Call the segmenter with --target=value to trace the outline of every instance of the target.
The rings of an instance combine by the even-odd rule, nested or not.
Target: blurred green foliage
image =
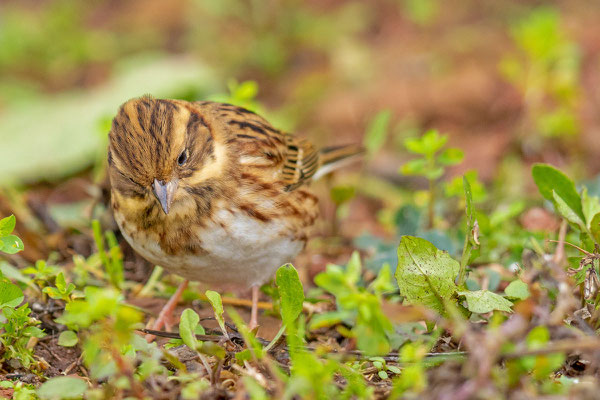
[[[525,134],[539,134],[543,137],[568,137],[578,134],[581,130],[577,108],[580,95],[580,48],[569,36],[563,25],[559,12],[553,8],[544,6],[534,10],[528,15],[512,25],[510,32],[519,50],[518,54],[506,57],[500,64],[501,72],[522,92],[528,118],[524,129],[533,131]]]
[[[354,242],[365,254],[354,252],[345,266],[330,264],[313,279],[317,286],[305,294],[298,272],[289,264],[278,270],[273,294],[282,323],[275,340],[267,344],[257,339],[234,310],[226,310],[218,292],[205,292],[222,335],[227,336],[226,315],[236,324],[235,340],[245,342],[244,349],[197,339],[195,335],[206,333],[199,315],[188,307],[179,322],[180,339],[173,339],[164,349],[135,335],[144,318],[141,310],[124,302],[126,298],[166,292],[159,267],[144,287],[126,278],[122,252],[114,234],[105,234],[97,220],[89,227],[90,200],[49,205],[48,212],[64,232],[93,235],[96,247],[91,254],[57,262],[56,253],[20,270],[3,261],[0,283],[2,361],[39,373],[42,367],[32,349],[45,332],[24,298],[66,305],[64,313],[54,320],[62,330],[56,338],[58,345],[83,351],[82,361],[90,373],[93,387],[74,377],[54,377],[36,390],[39,398],[62,398],[64,384],[89,398],[111,398],[135,394],[140,398],[149,379],[164,379],[159,385],[178,385],[182,399],[196,398],[215,387],[216,375],[226,362],[250,397],[372,398],[385,383],[390,397],[418,396],[430,389],[433,346],[461,345],[471,350],[458,381],[467,377],[468,366],[489,357],[491,373],[480,381],[499,398],[522,383],[529,393],[564,394],[575,381],[555,375],[565,364],[565,352],[521,356],[518,351],[533,352],[551,346],[555,325],[525,326],[520,338],[499,334],[510,313],[537,324],[565,294],[550,278],[549,229],[525,229],[525,211],[542,203],[527,194],[531,151],[544,160],[549,147],[579,158],[577,138],[586,132],[582,116],[584,48],[567,14],[568,6],[466,2],[454,5],[436,0],[400,0],[323,2],[222,0],[169,2],[49,1],[3,2],[0,9],[0,183],[5,186],[27,182],[56,181],[93,167],[88,180],[99,181],[104,175],[107,138],[112,116],[121,102],[142,94],[191,100],[208,99],[236,104],[263,114],[280,129],[305,131],[318,145],[341,139],[361,142],[351,134],[365,132],[366,163],[359,173],[326,182],[337,219],[353,216],[357,199],[377,214],[376,228],[355,238]],[[580,248],[566,250],[582,305],[594,312],[585,322],[597,330],[599,295],[592,290],[598,272],[596,247],[600,240],[600,201],[593,186],[580,186],[553,166],[536,164],[532,177],[548,207],[571,225],[566,240]],[[521,98],[508,106],[489,97],[469,96],[481,89],[479,70],[461,70],[464,60],[485,68],[490,31],[510,39],[498,68]],[[490,133],[495,128],[512,137],[493,174],[471,169],[461,177],[463,154],[475,152],[469,138]],[[13,234],[15,218],[0,219],[0,251],[13,254],[23,249],[23,242]],[[202,363],[205,373],[190,370],[166,350],[185,344]],[[0,388],[14,390],[15,399],[35,398],[34,387],[6,380]],[[418,322],[402,320],[408,304],[435,310],[436,317],[420,316]],[[289,373],[271,358],[286,333]],[[459,147],[446,147],[452,136],[439,134],[433,126],[456,136]],[[386,310],[402,306],[398,323]],[[340,243],[331,253],[339,258],[345,248]],[[341,356],[331,349],[356,349]],[[333,257],[323,243],[318,251]],[[533,320],[526,307],[537,308]],[[490,135],[491,147],[499,143]]]

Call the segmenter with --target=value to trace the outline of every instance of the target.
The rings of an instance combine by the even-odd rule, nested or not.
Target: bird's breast
[[[285,219],[273,218],[265,221],[251,215],[245,210],[233,207],[216,209],[210,218],[196,224],[188,220],[181,223],[164,224],[162,231],[152,231],[140,229],[116,210],[115,218],[125,238],[135,251],[151,262],[162,266],[169,271],[190,279],[212,284],[230,284],[246,286],[261,284],[268,280],[279,266],[292,261],[305,245],[305,235],[300,235]]]

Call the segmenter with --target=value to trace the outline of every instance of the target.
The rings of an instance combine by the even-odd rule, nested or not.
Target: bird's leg
[[[249,325],[249,329],[251,330],[255,330],[258,326],[258,303],[259,291],[259,287],[258,285],[254,285],[253,287],[252,285],[252,301],[251,316]]]
[[[154,323],[151,328],[153,330],[159,330],[168,325],[170,325],[170,321],[172,320],[172,314],[177,304],[181,298],[184,291],[187,287],[189,282],[190,281],[186,280],[180,284],[176,291],[165,305],[161,310],[157,319]],[[148,334],[150,335],[146,335],[146,341],[151,342],[156,336]]]

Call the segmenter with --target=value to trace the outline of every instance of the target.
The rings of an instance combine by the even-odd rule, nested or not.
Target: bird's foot
[[[189,281],[186,280],[180,284],[176,291],[165,305],[161,310],[158,317],[150,329],[155,330],[161,330],[162,328],[166,328],[166,330],[170,330],[172,324],[173,318],[173,312],[182,296],[183,292],[187,288]],[[154,341],[155,337],[156,336],[149,334],[145,337],[148,342]]]

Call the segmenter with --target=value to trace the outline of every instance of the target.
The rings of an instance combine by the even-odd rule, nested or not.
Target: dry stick
[[[223,305],[228,305],[245,307],[250,308],[252,307],[252,300],[243,299],[228,297],[222,297],[222,301]],[[259,309],[268,310],[273,310],[273,305],[268,302],[258,302],[257,304]],[[201,295],[200,298],[206,301],[208,300],[205,295]]]
[[[68,366],[62,374],[65,375],[69,375],[69,374],[75,367],[79,366],[82,361],[83,357],[83,352],[78,358],[78,359]]]
[[[564,244],[568,245],[578,250],[584,254],[589,257],[600,258],[599,256],[589,252],[569,242],[564,242]],[[557,243],[559,243],[559,241],[550,239],[547,239],[548,242]]]
[[[181,336],[177,333],[168,332],[148,329],[138,329],[138,331],[143,333],[150,334],[155,336],[168,338],[175,339],[181,339]],[[224,339],[224,335],[201,335],[197,334],[196,337],[198,340],[203,341],[219,342]],[[238,340],[243,341],[242,336],[236,333],[229,333],[230,339],[234,339]],[[270,342],[261,338],[256,339],[264,346]]]
[[[202,354],[198,353],[199,358],[201,361],[206,371],[206,373],[209,377],[212,386],[213,384],[214,386],[214,376],[213,371],[206,357]]]
[[[175,339],[181,339],[180,335],[176,333],[145,329],[139,329],[140,332],[157,336]],[[466,352],[456,351],[454,352],[427,353],[425,358],[456,357],[463,357],[469,354]],[[332,351],[333,354],[345,355],[360,358],[369,358],[360,351],[351,350],[349,351]],[[223,339],[223,335],[201,335],[197,334],[196,338],[201,341],[219,342]],[[382,357],[387,362],[399,362],[399,357],[397,353],[390,353]],[[243,340],[242,336],[238,334],[230,333],[230,339]],[[268,345],[271,342],[262,338],[256,337],[256,339],[264,346]],[[281,350],[288,351],[287,346],[283,346],[279,347],[276,347],[276,350]],[[313,351],[315,350],[309,347],[304,347],[305,350]]]
[[[572,338],[550,342],[545,347],[538,349],[515,351],[499,356],[503,359],[512,359],[526,356],[546,354],[580,350],[600,350],[600,339],[593,337],[582,337],[575,340]],[[460,357],[468,356],[468,352],[455,351],[451,352],[427,353],[425,358]],[[143,329],[142,332],[164,337],[180,339],[179,335],[175,333],[166,332]],[[196,335],[197,339],[203,341],[209,341],[218,342],[224,338],[220,335]],[[366,357],[362,352],[353,350],[354,351],[337,351],[331,352],[334,354],[346,355],[361,358]],[[385,361],[396,362],[400,361],[397,353],[390,353],[382,357]],[[267,340],[260,338],[255,338],[264,345],[270,343]],[[287,350],[287,347],[282,347],[277,350]],[[238,339],[236,335],[232,335],[232,339]],[[306,347],[305,350],[314,350]]]
[[[547,343],[545,347],[537,349],[518,351],[514,351],[501,356],[502,359],[511,359],[520,358],[526,356],[542,355],[556,353],[561,353],[579,350],[600,350],[600,339],[593,337],[584,337],[580,338],[572,338],[554,341]]]
[[[564,237],[561,239],[559,236],[559,241],[548,239],[547,242],[559,243],[559,248],[561,244],[564,246],[564,244],[568,245],[576,249],[585,255],[593,260],[595,259],[599,259],[600,255],[589,252],[571,243],[564,241]],[[584,286],[580,284],[581,307],[584,307],[586,303],[586,300],[584,292]],[[559,268],[557,271],[560,276],[564,275],[563,270]],[[563,221],[563,225],[561,225],[561,231],[562,233],[563,226],[567,221]],[[558,267],[559,263],[554,262]],[[553,260],[553,262],[556,258],[556,254]],[[557,252],[558,254],[558,247]],[[563,252],[564,254],[564,248]]]
[[[562,220],[559,232],[558,244],[554,256],[553,260],[556,264],[560,266],[563,262],[565,258],[565,251],[564,247],[565,243],[565,239],[568,225],[566,220]]]

